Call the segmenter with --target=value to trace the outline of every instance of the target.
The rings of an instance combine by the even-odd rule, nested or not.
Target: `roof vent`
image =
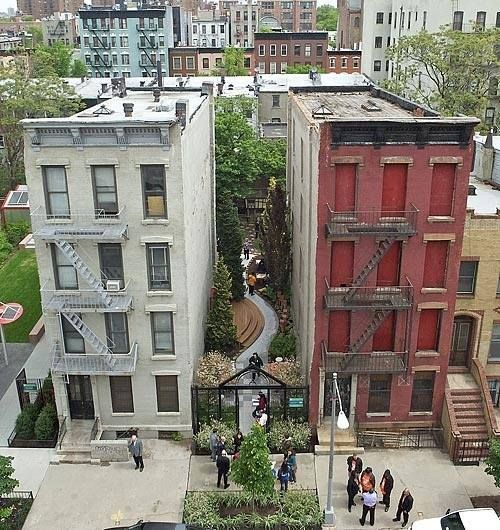
[[[367,102],[362,104],[361,108],[369,112],[381,112],[382,109],[377,105],[377,103],[372,100],[368,99]]]
[[[174,101],[168,99],[168,98],[164,97],[160,99],[159,104],[154,107],[155,112],[166,112],[173,111],[175,106]]]
[[[473,196],[477,195],[476,192],[476,186],[473,185],[469,185],[468,188],[468,194],[469,196]]]
[[[328,117],[333,116],[333,112],[326,106],[322,103],[321,105],[314,110],[313,110],[312,114],[313,118],[324,118]]]
[[[108,108],[103,104],[97,109],[92,112],[93,115],[108,115],[113,113],[114,111]]]

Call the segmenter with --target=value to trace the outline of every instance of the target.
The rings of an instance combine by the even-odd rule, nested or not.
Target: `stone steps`
[[[467,388],[451,389],[451,396],[457,422],[457,426],[462,440],[478,442],[488,439],[488,430],[486,422],[482,400],[482,396],[479,388],[472,388]]]
[[[348,446],[338,446],[335,443],[335,455],[350,455],[355,454],[359,455],[364,453],[364,447]],[[316,455],[328,455],[330,451],[329,445],[316,445],[314,451]]]

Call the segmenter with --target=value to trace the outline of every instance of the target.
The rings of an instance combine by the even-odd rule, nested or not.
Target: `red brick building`
[[[328,49],[328,65],[327,72],[332,73],[361,73],[361,50],[348,50]]]
[[[198,57],[199,49],[196,47],[177,47],[169,49],[169,71],[171,76],[179,76],[198,75]]]
[[[254,44],[255,68],[262,74],[285,73],[288,66],[300,66],[305,65],[320,68],[326,71],[328,63],[328,32],[305,32],[301,33],[285,32],[272,32],[268,33],[254,33]]]
[[[280,27],[287,31],[301,32],[306,31],[314,31],[316,27],[317,0],[258,0],[258,4],[260,13],[259,24],[260,27]]]
[[[436,425],[440,422],[447,372],[472,152],[471,137],[478,120],[471,118],[442,118],[430,111],[374,87],[295,89],[290,97],[288,183],[294,227],[292,293],[293,314],[304,363],[310,382],[310,422],[316,426],[324,415],[331,415],[330,385],[332,373],[337,371],[345,412],[362,427],[391,428]]]

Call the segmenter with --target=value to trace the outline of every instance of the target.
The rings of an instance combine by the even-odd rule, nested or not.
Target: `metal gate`
[[[480,465],[478,464],[489,456],[489,441],[485,440],[477,441],[455,439],[453,454],[453,463],[456,465]]]

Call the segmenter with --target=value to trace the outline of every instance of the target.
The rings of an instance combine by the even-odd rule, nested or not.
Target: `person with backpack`
[[[278,472],[278,478],[280,482],[280,491],[285,492],[287,492],[288,488],[288,485],[290,477],[290,473],[288,463],[286,459],[282,461],[282,464]]]
[[[286,459],[288,464],[290,475],[290,482],[292,483],[296,483],[296,479],[297,463],[295,451],[292,449],[288,450],[288,451]]]

